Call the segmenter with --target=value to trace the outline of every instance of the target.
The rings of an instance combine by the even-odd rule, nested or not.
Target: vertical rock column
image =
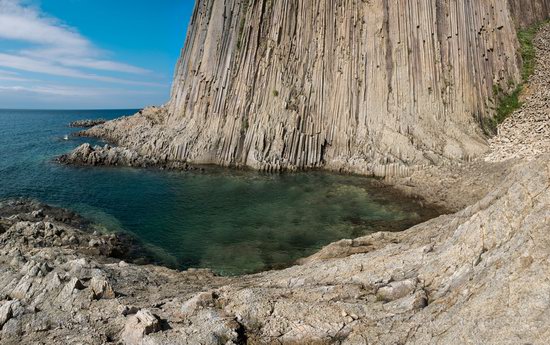
[[[405,174],[408,167],[451,159],[467,159],[484,151],[487,145],[479,125],[483,118],[492,116],[493,89],[498,84],[503,90],[511,89],[520,79],[515,22],[525,25],[549,14],[548,0],[510,0],[510,4],[500,0],[461,1],[453,0],[387,0],[383,1],[347,0],[199,0],[196,5],[185,46],[176,70],[167,123],[178,132],[171,145],[171,158],[198,163],[212,163],[226,165],[244,165],[263,170],[295,169],[319,167],[380,175]]]

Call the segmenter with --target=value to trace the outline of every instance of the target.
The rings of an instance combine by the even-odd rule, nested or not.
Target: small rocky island
[[[77,215],[26,200],[0,203],[0,343],[5,344],[342,344],[546,344],[550,338],[550,110],[550,25],[542,26],[529,48],[537,55],[536,63],[520,52],[516,32],[550,16],[550,3],[546,0],[475,1],[463,6],[435,1],[397,2],[344,1],[340,6],[329,0],[286,1],[198,0],[187,43],[177,68],[172,100],[166,105],[93,127],[84,133],[118,145],[101,147],[84,145],[59,160],[65,164],[146,166],[161,164],[212,163],[271,171],[317,168],[383,176],[386,184],[453,211],[399,233],[380,233],[333,243],[290,268],[239,277],[220,277],[207,270],[178,271],[154,265],[133,264],[130,245],[117,235],[93,234]],[[498,123],[497,101],[517,104]],[[506,92],[522,86],[521,99],[511,103]],[[531,73],[521,73],[528,64],[532,63]]]

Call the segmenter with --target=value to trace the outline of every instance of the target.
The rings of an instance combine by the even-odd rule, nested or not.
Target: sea
[[[93,222],[104,232],[124,232],[132,235],[158,263],[177,269],[198,268],[210,268],[221,275],[237,275],[287,267],[334,241],[346,238],[355,238],[379,231],[401,231],[434,216],[437,212],[386,187],[371,178],[314,171],[305,173],[266,174],[253,171],[207,167],[200,171],[186,172],[114,167],[80,167],[59,165],[55,160],[57,156],[70,151],[82,143],[105,144],[98,140],[71,136],[77,129],[68,126],[72,120],[104,118],[111,119],[135,113],[136,109],[118,110],[0,110],[0,199],[25,197],[76,211]]]

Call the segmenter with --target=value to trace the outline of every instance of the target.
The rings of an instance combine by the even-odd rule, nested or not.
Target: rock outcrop
[[[84,120],[80,120],[74,121],[69,124],[70,127],[81,128],[87,128],[102,124],[106,122],[108,120],[102,119],[86,119]]]
[[[92,146],[86,143],[81,145],[68,154],[63,155],[57,158],[58,162],[63,164],[93,166],[112,166],[143,167],[155,167],[165,169],[169,169],[188,170],[193,168],[186,163],[179,161],[171,161],[161,158],[144,156],[133,150],[120,147],[113,147],[109,145],[99,146]]]
[[[529,85],[524,92],[525,101],[523,107],[506,119],[498,128],[498,136],[490,139],[492,151],[484,160],[492,162],[502,162],[510,159],[527,158],[550,152],[550,93],[548,73],[550,69],[550,26],[544,26],[534,42],[538,53],[537,68],[529,80]]]
[[[489,150],[481,125],[493,114],[493,89],[512,90],[521,79],[516,29],[550,16],[550,0],[520,0],[446,1],[438,0],[404,1],[308,0],[297,2],[278,0],[199,0],[196,5],[185,46],[176,70],[171,99],[162,109],[149,109],[139,114],[93,128],[88,134],[105,138],[145,155],[198,164],[211,163],[232,166],[246,166],[264,170],[300,169],[317,167],[383,176],[409,175],[411,167],[457,160],[468,160]]]
[[[0,230],[0,343],[4,345],[17,344],[101,344],[110,343],[141,344],[144,336],[168,329],[166,318],[170,315],[170,326],[177,326],[177,312],[184,301],[206,287],[213,288],[222,283],[228,283],[232,279],[215,277],[207,270],[193,270],[185,273],[154,266],[136,266],[120,260],[126,254],[119,249],[123,247],[116,235],[99,235],[84,231],[87,227],[78,216],[70,212],[27,201],[0,202],[0,223],[4,225]]]

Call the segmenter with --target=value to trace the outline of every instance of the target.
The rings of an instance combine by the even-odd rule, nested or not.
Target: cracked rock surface
[[[498,127],[498,135],[490,140],[492,151],[484,160],[491,162],[501,162],[511,159],[524,158],[529,159],[534,156],[550,152],[550,89],[549,85],[550,61],[550,26],[546,25],[541,28],[534,42],[537,55],[537,66],[534,73],[529,80],[529,85],[524,92],[523,98],[524,106],[515,112]]]

